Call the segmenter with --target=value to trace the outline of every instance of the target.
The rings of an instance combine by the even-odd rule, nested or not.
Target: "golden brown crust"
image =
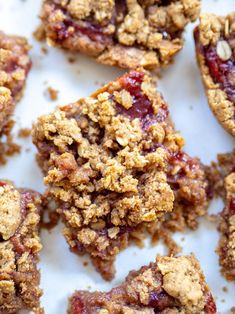
[[[41,199],[39,194],[30,190],[20,189],[17,190],[10,182],[1,181],[0,186],[1,225],[0,234],[1,238],[0,247],[0,313],[15,313],[22,309],[28,309],[36,311],[40,309],[39,299],[43,291],[39,287],[40,275],[37,266],[39,258],[38,253],[41,249],[41,245],[38,233],[40,214]]]
[[[182,33],[186,25],[197,18],[200,10],[200,0],[184,0],[170,1],[166,4],[162,1],[157,0],[153,1],[147,1],[127,0],[123,1],[105,0],[99,1],[91,0],[87,1],[79,0],[44,0],[41,16],[46,37],[49,45],[54,45],[74,51],[80,51],[96,58],[97,61],[114,66],[134,69],[140,66],[147,68],[158,68],[168,64],[176,53],[182,49],[183,44]]]
[[[108,292],[98,292],[76,291],[69,301],[68,314],[75,314],[80,313],[93,314],[151,314],[155,313],[168,314],[197,314],[199,313],[216,314],[216,307],[198,262],[194,256],[184,256],[175,258],[158,256],[155,263],[143,267],[138,271],[134,271],[130,272],[124,283]]]
[[[211,109],[220,123],[231,135],[235,136],[235,95],[234,91],[235,87],[234,82],[234,65],[233,67],[235,55],[235,14],[233,13],[225,17],[222,17],[211,14],[202,14],[200,18],[200,23],[198,27],[195,31],[196,49],[196,54],[209,104]],[[212,50],[214,47],[214,61],[209,61],[209,52],[212,59]],[[222,77],[223,72],[222,67],[225,69],[225,65],[227,68]],[[215,68],[217,63],[217,70]]]
[[[95,266],[102,274],[104,278],[111,279],[114,274],[113,263],[118,252],[127,246],[131,238],[142,239],[146,228],[152,233],[158,228],[158,222],[164,218],[164,214],[168,213],[173,220],[181,219],[181,229],[186,225],[195,227],[197,217],[205,213],[207,206],[206,183],[204,171],[199,162],[185,154],[181,150],[184,142],[181,136],[175,131],[168,115],[168,108],[162,97],[156,90],[151,78],[145,73],[138,71],[132,71],[110,83],[94,93],[90,96],[75,103],[58,109],[53,113],[39,118],[33,129],[33,140],[39,151],[38,158],[45,175],[44,181],[49,187],[50,194],[59,202],[59,212],[62,216],[66,226],[64,234],[72,250],[80,254],[89,253]],[[179,213],[171,217],[172,206]]]

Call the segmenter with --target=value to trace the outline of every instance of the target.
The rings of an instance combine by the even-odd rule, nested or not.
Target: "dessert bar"
[[[25,84],[26,78],[31,66],[31,61],[28,55],[29,49],[30,48],[25,38],[16,36],[9,36],[0,31],[0,135],[4,134],[7,128],[16,103],[22,95]]]
[[[193,159],[182,151],[184,140],[175,130],[169,115],[168,105],[157,91],[152,80],[146,73],[139,71],[132,71],[98,90],[90,96],[58,109],[52,113],[39,118],[33,129],[33,140],[38,149],[38,161],[45,174],[44,182],[48,185],[49,192],[58,203],[59,211],[66,226],[64,234],[72,250],[80,254],[89,253],[96,268],[105,279],[112,279],[114,272],[113,263],[118,252],[126,247],[131,239],[143,239],[143,232],[147,229],[152,231],[166,218],[172,229],[183,229],[186,225],[192,228],[196,227],[197,217],[205,214],[208,205],[207,186],[204,169],[198,159]]]
[[[158,256],[155,262],[143,267],[138,271],[131,271],[124,282],[117,287],[108,292],[98,292],[78,291],[73,294],[69,301],[68,314],[128,314],[152,314],[156,313],[169,314],[185,313],[190,314],[200,314],[198,313],[212,314],[216,314],[216,306],[211,293],[207,285],[199,263],[194,256],[184,256],[175,258],[171,257],[162,257]]]
[[[17,313],[21,309],[26,309],[41,313],[39,301],[43,291],[39,288],[40,278],[40,274],[37,265],[39,259],[38,254],[41,249],[40,239],[38,234],[39,228],[41,205],[41,196],[36,192],[25,189],[16,189],[10,182],[4,181],[0,181],[0,313],[8,314],[9,313]]]
[[[101,1],[89,0],[44,0],[41,13],[42,27],[45,36],[49,45],[61,47],[71,51],[82,52],[93,57],[98,61],[105,64],[127,68],[135,69],[140,66],[148,69],[159,68],[166,65],[171,62],[175,54],[182,49],[184,41],[182,35],[185,28],[188,23],[196,20],[200,11],[200,0],[153,0],[149,1],[143,0],[105,0]]]
[[[235,136],[235,12],[225,17],[222,17],[211,14],[205,14],[201,15],[199,26],[195,30],[194,34],[196,46],[196,54],[210,107],[220,123],[231,135]]]

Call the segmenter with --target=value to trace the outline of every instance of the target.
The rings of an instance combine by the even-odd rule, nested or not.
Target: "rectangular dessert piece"
[[[202,14],[200,18],[200,24],[195,30],[194,34],[196,46],[196,54],[202,77],[210,106],[217,119],[226,131],[235,137],[235,13],[232,13],[225,17],[217,16],[213,14]]]
[[[222,274],[229,280],[235,280],[235,149],[232,153],[224,154],[219,156],[219,164],[221,171],[221,176],[228,175],[223,179],[225,191],[225,206],[221,214],[221,221],[219,226],[219,230],[221,235],[217,251],[219,258]]]
[[[0,136],[5,133],[8,126],[9,121],[15,107],[16,102],[21,98],[25,83],[26,78],[31,66],[31,61],[28,55],[29,49],[30,48],[25,38],[16,36],[10,36],[0,31]]]
[[[216,306],[197,259],[192,256],[172,257],[162,257],[158,256],[155,263],[151,263],[147,266],[143,266],[139,271],[131,271],[124,282],[117,287],[108,292],[98,292],[78,291],[73,294],[69,301],[68,314],[155,314],[153,313],[172,314],[182,313],[189,314],[197,314],[201,313],[212,314],[216,314]]]
[[[165,223],[171,230],[182,229],[187,225],[192,228],[196,227],[197,217],[205,214],[208,205],[207,186],[204,170],[198,159],[193,159],[181,150],[184,142],[180,134],[175,131],[169,116],[168,106],[156,89],[152,80],[146,73],[139,71],[131,71],[100,89],[89,97],[60,108],[48,115],[40,117],[33,128],[33,141],[38,149],[38,159],[45,175],[44,179],[50,193],[58,203],[60,213],[66,226],[64,233],[71,250],[79,254],[89,253],[96,268],[106,280],[112,279],[114,272],[114,260],[119,251],[125,248],[131,239],[142,239],[146,228],[153,233],[158,226],[158,222],[166,219],[164,213],[168,213]]]
[[[40,312],[40,305],[39,300],[42,293],[41,289],[39,288],[40,274],[37,268],[37,264],[39,259],[38,254],[41,248],[38,232],[40,217],[41,198],[39,194],[33,191],[24,189],[17,189],[10,183],[6,181],[0,181],[0,313],[9,314],[17,313],[21,309],[26,309]]]
[[[140,66],[147,68],[159,68],[171,62],[175,54],[183,48],[183,41],[182,34],[187,24],[197,19],[200,9],[200,0],[138,0],[105,0],[101,1],[89,0],[72,0],[68,1],[60,0],[44,0],[41,13],[42,25],[45,36],[49,45],[61,47],[73,51],[82,52],[91,56],[101,63],[127,68],[135,69]]]

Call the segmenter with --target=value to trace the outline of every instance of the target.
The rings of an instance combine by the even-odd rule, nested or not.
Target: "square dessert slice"
[[[105,279],[111,279],[114,274],[113,263],[118,252],[126,247],[131,239],[143,238],[143,233],[146,228],[152,231],[158,226],[157,222],[162,221],[168,212],[168,220],[177,219],[181,226],[195,227],[197,217],[205,213],[207,206],[207,183],[203,168],[197,159],[193,159],[182,152],[183,138],[175,131],[169,116],[168,106],[160,94],[156,90],[151,78],[145,73],[140,71],[131,71],[100,89],[90,96],[75,103],[59,108],[51,114],[39,118],[33,129],[33,140],[38,149],[38,160],[45,174],[45,182],[49,188],[49,192],[59,204],[59,211],[66,226],[64,234],[72,250],[80,254],[89,253],[96,268]],[[174,204],[177,214],[171,214]]]
[[[197,314],[201,313],[216,314],[216,306],[211,293],[205,281],[205,278],[198,262],[195,257],[191,256],[173,257],[162,257],[158,256],[155,263],[151,263],[147,266],[143,266],[139,271],[131,271],[124,282],[117,287],[108,292],[98,292],[78,291],[73,294],[69,301],[68,314],[120,314],[124,313],[137,314],[152,314],[156,313],[169,314],[185,313],[190,314]]]
[[[22,95],[23,90],[25,85],[26,78],[31,66],[31,62],[28,53],[30,47],[29,46],[26,39],[22,37],[15,36],[11,36],[7,35],[0,31],[0,135],[4,134],[6,130],[12,113],[14,109],[16,103]]]
[[[41,15],[43,31],[49,44],[61,47],[73,51],[80,51],[93,57],[98,61],[102,63],[121,67],[134,69],[140,66],[147,68],[158,68],[168,64],[173,58],[176,53],[182,49],[183,45],[183,41],[182,34],[187,24],[198,17],[200,9],[200,0],[172,0],[168,1],[162,0],[138,0],[105,0],[101,1],[89,0],[44,0]]]
[[[211,14],[205,14],[201,15],[199,26],[195,30],[194,34],[196,45],[196,50],[197,58],[208,99],[210,107],[220,123],[231,135],[235,136],[235,12],[225,17],[222,17]]]
[[[221,214],[221,221],[219,226],[219,230],[221,234],[219,245],[217,251],[220,260],[221,270],[226,279],[231,280],[235,280],[235,149],[232,153],[224,154],[219,156],[219,166],[223,168],[221,170],[222,178],[226,172],[227,176],[223,179],[225,190],[225,206]]]
[[[9,313],[17,313],[21,309],[35,310],[39,313],[40,307],[39,299],[42,293],[41,289],[39,288],[40,276],[37,265],[39,259],[38,254],[41,248],[38,232],[40,217],[41,198],[39,194],[33,191],[24,189],[17,189],[10,183],[2,180],[0,183],[0,313],[8,314]]]

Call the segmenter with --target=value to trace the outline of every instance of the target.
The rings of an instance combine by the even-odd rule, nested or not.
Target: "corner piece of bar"
[[[191,256],[171,257],[164,257],[158,256],[155,262],[143,267],[137,271],[131,271],[124,282],[117,287],[108,292],[98,292],[76,291],[70,299],[68,307],[68,314],[149,314],[159,313],[164,314],[176,314],[180,313],[191,314],[205,313],[206,314],[216,314],[216,306],[199,264],[195,257]]]
[[[40,218],[41,204],[41,195],[31,190],[23,189],[16,189],[10,182],[4,181],[0,181],[0,312],[6,314],[18,313],[19,310],[23,309],[32,310],[38,313],[42,313],[40,307],[40,298],[43,291],[39,288],[40,278],[40,274],[37,268],[37,264],[39,260],[38,254],[41,249],[40,239],[38,234]]]
[[[105,279],[111,280],[115,274],[114,265],[115,257],[122,249],[126,248],[131,240],[142,239],[146,229],[153,231],[168,213],[168,219],[180,220],[180,227],[188,226],[194,229],[198,216],[205,214],[208,203],[207,194],[207,183],[203,168],[199,161],[190,157],[182,151],[184,142],[180,134],[175,131],[169,116],[168,106],[156,89],[152,79],[145,72],[131,71],[98,90],[90,96],[58,109],[51,114],[40,117],[33,128],[33,140],[38,149],[38,161],[45,175],[44,179],[50,194],[57,201],[60,213],[66,226],[64,233],[71,250],[79,254],[88,253],[97,269]],[[172,211],[178,212],[174,217]]]

